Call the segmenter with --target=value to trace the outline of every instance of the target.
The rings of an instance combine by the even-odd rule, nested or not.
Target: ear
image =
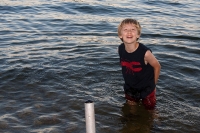
[[[122,35],[117,36],[121,39],[122,39]]]
[[[141,38],[140,37],[140,35],[137,35],[137,39]]]

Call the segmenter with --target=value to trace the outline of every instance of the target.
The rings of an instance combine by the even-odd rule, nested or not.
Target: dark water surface
[[[37,133],[85,133],[85,125],[84,102],[89,99],[94,101],[95,107],[96,129],[97,133],[196,133],[200,131],[200,44],[200,0],[184,0],[180,1],[168,0],[145,0],[125,1],[117,0],[113,1],[105,0],[94,1],[90,0],[20,0],[1,0],[0,3],[0,113],[0,132],[5,133],[24,133],[28,132]],[[117,27],[120,21],[128,17],[135,18],[142,24],[142,35],[139,41],[150,47],[157,58],[160,62],[162,67],[161,73],[157,87],[157,103],[156,110],[152,112],[145,110],[141,104],[131,107],[125,103],[123,91],[123,83],[117,50],[118,46],[121,42],[117,36]]]

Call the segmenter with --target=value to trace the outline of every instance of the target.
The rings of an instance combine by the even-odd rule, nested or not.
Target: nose
[[[132,33],[132,31],[133,30],[129,29],[128,28],[127,33]]]

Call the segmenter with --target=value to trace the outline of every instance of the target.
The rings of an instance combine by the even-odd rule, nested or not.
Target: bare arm
[[[153,54],[148,50],[145,54],[145,55],[144,59],[146,64],[149,63],[154,69],[155,83],[156,85],[160,74],[161,65],[160,64]]]

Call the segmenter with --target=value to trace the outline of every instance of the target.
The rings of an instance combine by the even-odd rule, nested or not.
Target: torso
[[[125,82],[125,86],[127,86],[127,88],[135,89],[136,90],[141,91],[148,87],[150,87],[150,90],[152,90],[155,88],[154,77],[154,72],[152,67],[144,61],[145,54],[147,50],[151,50],[148,48],[140,43],[138,43],[138,47],[134,51],[130,53],[126,51],[124,43],[123,45],[122,43],[119,47],[120,62],[122,67],[122,72]]]

